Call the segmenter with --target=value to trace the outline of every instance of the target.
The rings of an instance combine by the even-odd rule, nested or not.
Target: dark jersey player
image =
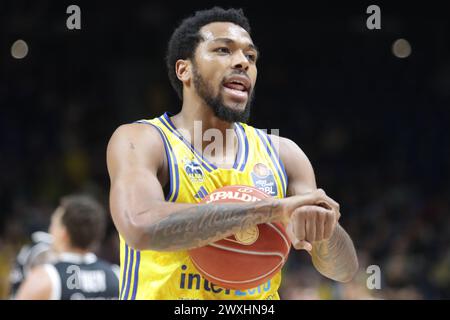
[[[118,299],[119,286],[118,275],[118,267],[98,258],[91,250],[103,234],[105,223],[105,217],[103,208],[98,202],[87,196],[77,195],[65,197],[61,200],[60,206],[53,213],[49,230],[52,237],[52,248],[55,258],[54,262],[40,265],[31,270],[17,291],[16,299],[41,300],[68,300],[91,299]]]
[[[51,261],[53,253],[51,242],[52,236],[46,232],[40,231],[32,232],[31,238],[31,242],[23,245],[16,257],[12,268],[9,275],[10,291],[10,298],[13,299],[16,294],[18,289],[31,269],[37,266]]]

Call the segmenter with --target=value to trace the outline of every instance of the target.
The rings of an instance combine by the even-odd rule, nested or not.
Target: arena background
[[[72,192],[87,192],[94,195],[107,206],[109,182],[105,162],[106,144],[114,129],[121,124],[144,118],[152,118],[167,110],[176,112],[180,105],[169,83],[163,59],[170,34],[181,19],[199,9],[208,8],[214,5],[243,7],[252,25],[252,36],[262,53],[258,66],[258,78],[251,124],[261,128],[280,128],[280,134],[296,141],[309,157],[315,169],[318,184],[342,205],[342,224],[353,238],[360,260],[360,273],[350,284],[338,284],[326,279],[315,271],[306,252],[292,252],[284,272],[281,298],[288,299],[450,299],[449,136],[450,98],[450,10],[441,3],[425,2],[418,4],[397,1],[395,5],[377,1],[348,4],[301,2],[299,7],[278,1],[266,4],[242,2],[174,2],[131,1],[123,2],[35,1],[11,0],[0,2],[0,144],[0,298],[8,298],[8,272],[19,247],[28,241],[33,231],[46,229],[59,197]],[[114,263],[118,261],[117,236],[111,222],[109,231],[98,254]],[[66,27],[66,7],[72,3],[81,6],[82,30],[69,31]],[[381,30],[368,30],[366,9],[372,3],[381,7]],[[377,264],[381,269],[382,281],[380,290],[368,290],[366,267]],[[12,58],[11,45],[21,38],[29,45],[28,54],[22,59]],[[412,48],[408,57],[408,46],[393,47],[394,41],[405,38]]]

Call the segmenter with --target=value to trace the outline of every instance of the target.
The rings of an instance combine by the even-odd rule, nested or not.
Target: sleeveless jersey
[[[234,130],[238,140],[237,153],[233,167],[225,169],[216,166],[203,157],[194,147],[177,129],[171,121],[169,112],[150,120],[141,120],[136,122],[156,127],[164,144],[168,165],[170,181],[166,201],[185,203],[198,203],[209,193],[221,187],[229,185],[248,185],[256,187],[275,197],[281,198],[286,196],[287,182],[287,176],[276,149],[269,136],[263,131],[242,123],[234,123]],[[281,272],[279,272],[267,282],[255,288],[247,290],[236,290],[221,288],[209,282],[202,277],[191,261],[187,251],[167,252],[160,252],[148,250],[136,250],[130,247],[120,235],[120,258],[121,262],[120,285],[120,299],[279,299],[278,290],[281,280]]]
[[[95,254],[91,253],[84,255],[69,253],[64,253],[59,256],[57,261],[51,264],[45,264],[44,267],[51,280],[52,286],[51,300],[59,300],[112,299],[118,299],[119,287],[119,269],[117,265],[113,265],[107,262],[97,258]]]

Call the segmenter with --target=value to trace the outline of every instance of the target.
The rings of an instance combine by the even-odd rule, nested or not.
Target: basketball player
[[[107,152],[107,163],[111,181],[110,198],[111,212],[121,240],[121,299],[279,299],[278,290],[281,279],[279,272],[263,286],[244,291],[219,288],[201,278],[189,258],[187,250],[214,242],[258,224],[274,221],[289,221],[290,233],[295,248],[307,250],[311,254],[313,264],[320,273],[337,281],[346,282],[351,280],[358,268],[356,253],[350,237],[338,223],[340,216],[339,205],[316,186],[313,169],[307,157],[295,143],[285,138],[269,135],[246,124],[249,114],[257,76],[258,50],[251,38],[249,23],[241,10],[216,8],[200,11],[183,21],[171,36],[166,57],[170,81],[182,102],[181,112],[175,115],[166,113],[156,118],[120,126],[111,137]],[[271,194],[270,199],[248,204],[198,204],[205,195],[225,185],[253,185]],[[231,131],[233,139],[224,139],[224,150],[233,150],[232,157],[221,157],[225,152],[207,152],[209,142],[205,138],[195,147],[188,141],[200,123],[203,133],[211,129],[224,135]]]
[[[46,232],[41,231],[37,231],[31,234],[31,243],[23,246],[18,253],[9,277],[10,283],[10,298],[14,299],[18,289],[29,272],[29,271],[39,265],[52,261],[53,256],[52,243],[52,236]]]
[[[55,254],[55,261],[38,266],[30,271],[18,291],[15,299],[40,300],[69,300],[92,299],[117,299],[119,289],[118,266],[114,266],[98,258],[90,250],[102,236],[105,223],[104,210],[98,202],[87,196],[70,196],[62,198],[60,205],[55,211],[52,216],[50,228],[50,233],[52,237],[52,249]]]

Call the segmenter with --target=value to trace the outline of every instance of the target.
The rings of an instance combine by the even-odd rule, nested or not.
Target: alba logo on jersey
[[[195,183],[199,183],[203,182],[204,176],[204,174],[200,164],[194,159],[187,159],[187,158],[183,160],[183,166],[186,173],[191,181]]]
[[[255,187],[268,194],[272,196],[277,196],[277,187],[274,175],[271,169],[262,163],[255,164],[251,173],[251,177]]]

